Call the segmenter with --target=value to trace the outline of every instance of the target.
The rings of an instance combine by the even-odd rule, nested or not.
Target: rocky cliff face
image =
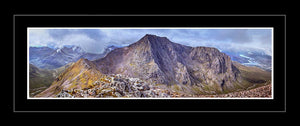
[[[240,81],[241,77],[240,76],[240,72],[233,64],[229,56],[221,52],[215,48],[201,47],[195,47],[197,48],[193,48],[187,60],[191,62],[190,64],[187,64],[193,73],[193,74],[190,75],[198,78],[203,81],[201,82],[206,84],[211,85],[215,84],[223,89],[225,87],[229,88],[233,88],[233,82],[235,82]]]
[[[200,85],[207,84],[205,85],[215,86],[221,90],[225,87],[228,88],[233,88],[233,82],[239,80],[239,71],[232,63],[229,56],[221,52],[215,48],[205,47],[190,47],[174,43],[165,37],[161,37],[147,34],[137,42],[127,47],[115,49],[105,57],[94,62],[102,73],[107,74],[119,74],[151,81],[150,82],[170,85],[174,84],[195,85]]]

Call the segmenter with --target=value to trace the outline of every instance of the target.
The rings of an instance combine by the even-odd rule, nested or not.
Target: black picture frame
[[[113,14],[104,14],[100,15],[94,14],[90,15],[80,14],[44,14],[15,14],[13,17],[13,85],[13,113],[69,113],[73,112],[84,113],[113,113],[117,112],[124,113],[171,113],[175,112],[180,113],[241,113],[239,112],[248,113],[272,113],[277,112],[279,113],[286,112],[286,54],[286,15],[281,14],[279,15],[274,14],[268,15],[221,15],[173,14],[154,14],[150,15],[136,14],[125,14],[121,15]],[[221,99],[205,99],[193,100],[189,99],[185,100],[181,99],[167,100],[158,99],[158,100],[151,99],[127,100],[113,100],[109,99],[105,100],[53,100],[39,100],[27,99],[27,41],[27,27],[273,27],[274,29],[274,81],[274,99],[259,100],[251,99],[247,100],[243,99],[239,100]]]

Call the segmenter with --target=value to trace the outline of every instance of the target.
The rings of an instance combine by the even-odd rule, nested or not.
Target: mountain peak
[[[92,61],[87,60],[89,59],[82,58],[80,59],[76,62],[74,63],[75,65],[73,66],[78,66],[78,69],[80,66],[80,69],[96,69],[94,70],[98,69],[96,67],[92,62]]]
[[[159,36],[152,34],[146,34],[145,37],[159,37]]]
[[[149,39],[164,39],[168,40],[168,38],[167,37],[163,37],[152,34],[146,34],[142,39],[144,38]]]
[[[85,64],[83,65],[87,64],[90,64],[90,61],[89,60],[84,58],[80,58],[76,63],[81,64]]]
[[[157,45],[155,46],[165,45],[171,43],[171,41],[166,37],[162,37],[155,35],[151,34],[147,34],[143,37],[137,42],[131,45],[147,44],[148,45]]]

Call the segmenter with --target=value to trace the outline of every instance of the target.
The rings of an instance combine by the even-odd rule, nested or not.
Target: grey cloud
[[[217,29],[213,29],[209,31],[206,37],[208,38],[206,39],[209,39],[219,41],[227,41],[235,43],[244,43],[251,42],[253,37],[249,36],[248,31],[247,29],[221,29],[223,30]]]
[[[101,53],[107,46],[112,45],[128,45],[133,43],[137,41],[141,38],[146,34],[154,34],[160,36],[169,38],[171,41],[182,44],[186,45],[195,46],[216,46],[221,47],[227,44],[227,45],[238,46],[244,45],[245,46],[252,44],[252,46],[269,46],[271,41],[271,34],[270,30],[256,29],[218,29],[48,29],[48,34],[55,41],[51,43],[60,44],[62,40],[67,41],[61,44],[66,44],[69,39],[77,43],[73,45],[79,45],[83,47],[88,51],[97,53]],[[79,37],[82,38],[76,42],[75,38],[80,35],[85,37]],[[75,37],[69,37],[73,35]],[[81,39],[83,38],[88,38],[86,39]],[[50,44],[48,45],[54,45]]]
[[[97,40],[101,40],[101,39],[106,37],[106,35],[104,33],[97,29],[49,29],[48,32],[53,38],[58,39],[63,39],[66,35],[75,34],[82,34],[86,35],[92,39]]]

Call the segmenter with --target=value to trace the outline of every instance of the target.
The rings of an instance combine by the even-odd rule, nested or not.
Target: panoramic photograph
[[[28,74],[27,91],[27,99],[63,99],[273,99],[273,72],[272,68],[273,64],[273,28],[170,28],[168,27],[122,28],[52,28],[34,27],[36,28],[27,28],[28,59],[27,70]]]

